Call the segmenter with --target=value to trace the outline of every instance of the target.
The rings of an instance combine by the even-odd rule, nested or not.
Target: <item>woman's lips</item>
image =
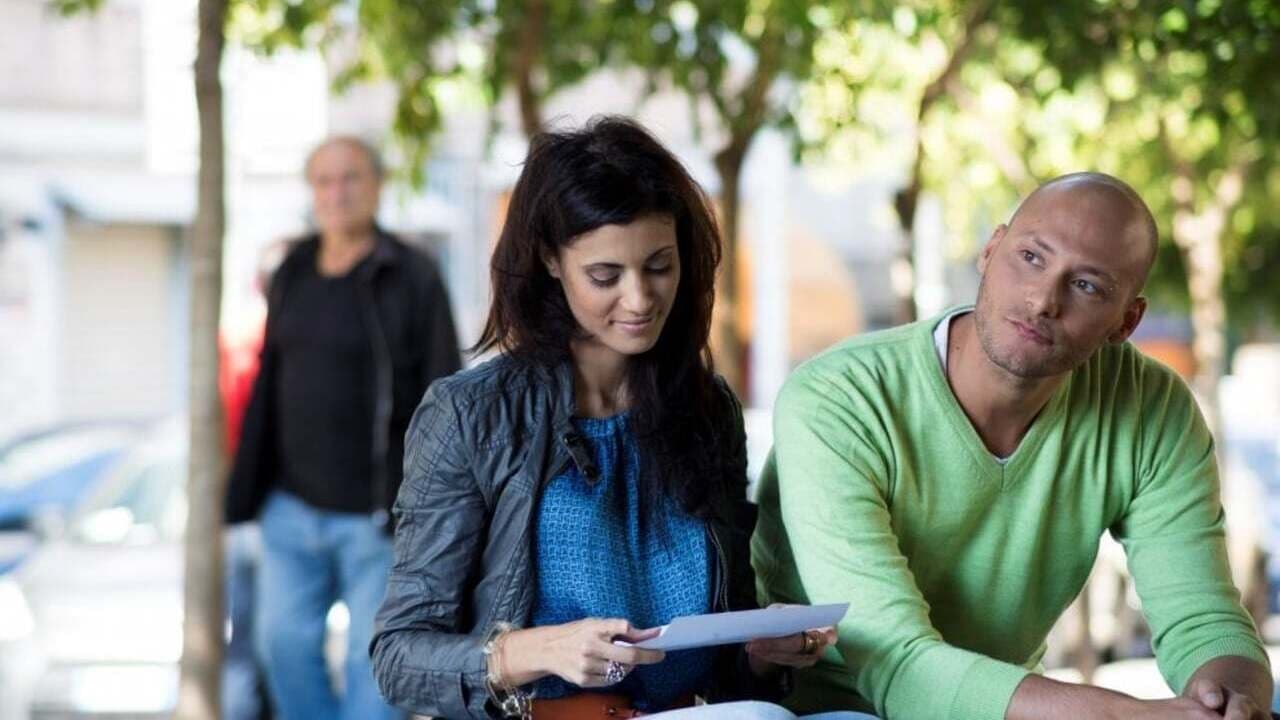
[[[648,331],[655,319],[651,317],[640,320],[632,320],[628,321],[618,320],[613,321],[616,326],[628,334],[641,335]]]

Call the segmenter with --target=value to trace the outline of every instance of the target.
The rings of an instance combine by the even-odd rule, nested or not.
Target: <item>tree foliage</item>
[[[48,0],[49,7],[60,14],[65,17],[70,17],[83,12],[92,12],[98,10],[102,5],[105,0]]]
[[[543,125],[542,107],[548,98],[623,56],[637,35],[648,35],[658,11],[654,3],[580,0],[444,0],[422,3],[393,0],[362,0],[353,16],[348,3],[336,0],[242,0],[234,24],[238,40],[267,53],[282,47],[324,47],[350,31],[356,44],[353,60],[336,77],[339,89],[359,80],[387,80],[394,85],[397,97],[393,128],[414,180],[421,182],[423,163],[430,153],[433,138],[441,128],[450,98],[473,93],[485,107],[494,108],[508,91],[517,97],[522,132],[529,136]]]
[[[1229,204],[1221,235],[1222,288],[1237,328],[1280,316],[1280,287],[1268,280],[1280,261],[1280,218],[1268,209],[1279,199],[1280,175],[1274,169],[1280,134],[1280,88],[1272,70],[1280,61],[1280,5],[1249,0],[1201,0],[1154,4],[1129,0],[1053,4],[1026,0],[995,5],[971,55],[927,116],[916,111],[930,84],[943,70],[957,21],[976,6],[965,2],[901,3],[889,17],[860,15],[819,39],[814,67],[804,91],[799,125],[807,159],[901,170],[911,161],[903,130],[918,122],[923,185],[943,201],[946,227],[955,248],[969,252],[1016,199],[1040,181],[1074,169],[1093,168],[1111,172],[1133,183],[1152,206],[1162,229],[1161,259],[1149,287],[1162,305],[1190,308],[1189,252],[1178,244],[1174,218],[1206,214],[1224,191],[1222,181],[1236,171],[1244,178],[1239,196]]]
[[[1094,132],[1077,136],[1076,153],[1084,161],[1117,173],[1134,184],[1152,206],[1171,251],[1181,242],[1175,217],[1204,214],[1226,200],[1220,235],[1224,290],[1233,318],[1241,325],[1256,323],[1261,307],[1273,319],[1280,316],[1280,289],[1269,279],[1280,260],[1276,244],[1278,219],[1271,209],[1280,198],[1280,179],[1274,170],[1280,139],[1280,83],[1275,82],[1275,68],[1280,61],[1280,5],[1250,0],[1202,0],[1159,4],[1128,2],[1065,4],[1044,12],[1026,12],[1018,28],[1063,75],[1062,93],[1101,109],[1102,125]],[[1152,286],[1164,301],[1184,307],[1188,305],[1188,255],[1184,250],[1181,262],[1160,262]],[[1237,197],[1226,183],[1233,183],[1237,173],[1242,181]]]
[[[741,178],[748,151],[761,129],[774,126],[796,138],[798,91],[813,70],[815,46],[821,36],[872,2],[813,3],[796,0],[661,0],[655,3],[656,15],[646,31],[633,33],[620,59],[647,72],[650,88],[676,90],[688,97],[691,126],[709,146],[720,183],[718,195],[725,248],[720,278],[715,341],[718,369],[740,393],[746,385],[741,369],[747,359],[740,318],[737,257],[740,240]]]
[[[977,221],[990,221],[993,208],[1035,185],[1012,109],[1018,94],[1004,82],[1001,65],[1026,61],[1026,46],[1002,32],[1009,6],[989,0],[922,0],[870,8],[819,40],[814,69],[804,95],[804,156],[829,165],[834,158],[854,168],[866,165],[869,157],[881,156],[881,173],[897,179],[892,208],[898,227],[898,241],[891,274],[899,322],[915,319],[913,256],[917,210],[924,192],[943,198],[948,228],[970,230]]]
[[[688,94],[694,129],[713,143],[715,164],[721,180],[720,202],[727,244],[722,282],[721,317],[732,318],[737,293],[735,256],[741,171],[751,142],[764,126],[794,127],[792,92],[811,71],[814,43],[821,33],[854,9],[854,3],[814,4],[797,0],[448,0],[429,3],[363,0],[354,23],[358,39],[357,61],[342,75],[342,81],[379,77],[394,82],[398,96],[394,128],[417,180],[443,117],[442,92],[463,82],[482,89],[484,103],[493,108],[509,91],[516,97],[522,131],[528,136],[543,126],[542,107],[547,98],[603,68],[639,68],[647,78],[647,90],[672,89]],[[319,44],[334,36],[346,4],[333,0],[242,0],[241,39],[260,49]],[[723,373],[741,389],[737,368],[744,356],[733,321],[719,323],[718,342]]]

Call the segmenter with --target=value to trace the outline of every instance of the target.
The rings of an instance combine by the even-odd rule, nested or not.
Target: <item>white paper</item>
[[[756,639],[780,637],[812,629],[836,625],[848,611],[849,603],[813,606],[785,606],[762,609],[680,617],[659,628],[659,636],[634,644],[638,647],[668,651],[745,642]],[[621,645],[631,644],[616,640]]]

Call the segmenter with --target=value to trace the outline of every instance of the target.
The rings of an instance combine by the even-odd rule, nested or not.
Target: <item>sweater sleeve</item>
[[[947,644],[930,620],[930,610],[899,547],[888,511],[893,458],[888,444],[866,428],[874,422],[872,409],[861,405],[849,382],[801,371],[784,388],[775,411],[775,446],[781,514],[805,592],[812,603],[851,602],[850,610],[838,626],[838,647],[860,695],[873,704],[881,717],[920,720],[1002,720],[1013,693],[1028,670]]]
[[[1161,367],[1154,382],[1150,382],[1143,403],[1136,478],[1132,499],[1111,532],[1123,545],[1151,634],[1159,668],[1171,688],[1178,693],[1202,664],[1219,656],[1243,656],[1270,667],[1252,620],[1241,606],[1239,593],[1233,585],[1226,549],[1223,509],[1219,497],[1219,481],[1213,440],[1189,390],[1180,380]]]

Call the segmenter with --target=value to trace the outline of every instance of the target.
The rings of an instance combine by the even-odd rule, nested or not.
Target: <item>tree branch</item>
[[[974,50],[976,36],[980,27],[989,20],[993,7],[991,0],[986,0],[972,6],[969,16],[965,20],[961,35],[942,72],[925,88],[919,107],[918,122],[922,123],[925,116],[934,104],[945,95],[950,85]]]
[[[1007,180],[1019,194],[1025,194],[1033,190],[1039,181],[1026,162],[1022,155],[1002,134],[992,133],[983,135],[983,145],[990,154],[993,160]],[[972,93],[953,75],[952,80],[948,83],[947,90],[962,110],[975,116],[979,115],[976,100]]]
[[[981,26],[989,20],[993,7],[993,0],[985,0],[972,6],[954,48],[944,68],[934,80],[927,85],[922,95],[917,115],[915,152],[908,184],[896,194],[894,203],[903,231],[912,232],[917,202],[923,185],[923,163],[925,155],[921,130],[927,115],[934,105],[944,96],[953,82],[958,85],[958,73],[974,51],[976,37]]]
[[[1177,152],[1169,132],[1167,119],[1162,115],[1159,120],[1158,127],[1158,136],[1167,160],[1174,170],[1174,181],[1171,186],[1171,197],[1173,198],[1176,211],[1190,213],[1194,211],[1194,173],[1191,164]]]
[[[1214,198],[1215,204],[1218,208],[1225,210],[1233,208],[1240,200],[1243,194],[1244,179],[1253,161],[1253,158],[1239,157],[1229,166],[1215,188]]]
[[[768,94],[778,73],[784,39],[775,20],[768,20],[756,48],[756,63],[750,76],[737,98],[736,113],[730,111],[727,103],[722,99],[715,103],[729,131],[729,141],[717,154],[718,161],[740,161],[754,136],[765,123],[768,106]],[[712,92],[713,99],[718,97],[719,92]]]

